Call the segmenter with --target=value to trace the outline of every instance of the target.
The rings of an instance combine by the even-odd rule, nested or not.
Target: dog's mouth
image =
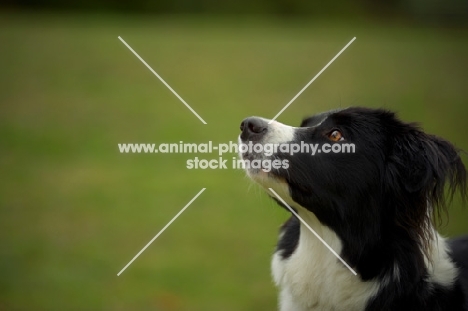
[[[287,171],[289,167],[288,161],[281,152],[270,147],[276,145],[288,144],[294,141],[295,132],[295,128],[283,124],[275,121],[269,123],[270,120],[256,117],[249,117],[242,122],[240,127],[241,131],[239,138],[239,156],[244,162],[244,168],[248,176],[266,190],[269,195],[274,196],[270,190],[273,189],[292,206],[296,204],[290,199],[288,178],[289,174]],[[269,145],[269,149],[265,148]]]
[[[267,173],[267,168],[262,165],[266,157],[262,152],[255,152],[253,147],[261,147],[265,136],[268,132],[269,125],[267,120],[259,117],[250,117],[243,120],[240,126],[241,133],[239,136],[239,156],[244,162],[244,168],[250,176],[263,172]]]
[[[249,142],[243,142],[239,139],[239,146],[245,145],[245,150],[246,149],[248,149],[247,151],[243,152],[243,150],[239,150],[239,156],[242,160],[251,162],[254,161],[261,161],[270,160],[273,156],[272,154],[268,155],[263,152],[256,152],[249,149],[249,145]],[[244,147],[240,147],[240,148],[244,148]]]
[[[287,166],[281,158],[283,158],[276,148],[271,147],[289,143],[294,140],[295,128],[273,121],[258,117],[250,117],[243,120],[240,126],[241,133],[239,137],[239,156],[244,162],[244,168],[249,176],[254,179],[255,175],[259,175],[263,178],[268,177],[275,179],[279,176],[281,170],[287,169]]]
[[[267,164],[270,159],[266,156],[264,154],[252,152],[242,152],[244,153],[239,152],[239,156],[243,161],[243,167],[250,176],[257,174],[261,174],[267,175],[272,174],[271,168]]]
[[[250,162],[256,160],[260,160],[260,162],[263,158],[263,156],[258,154],[245,152],[240,155],[243,160],[248,161]]]

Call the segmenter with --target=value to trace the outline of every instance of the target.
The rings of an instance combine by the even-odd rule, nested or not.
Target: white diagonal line
[[[197,112],[180,97],[165,81],[162,77],[158,74],[140,57],[119,35],[118,38],[135,56],[153,73],[170,91],[199,119],[202,123],[206,125],[207,123],[199,116]]]
[[[268,189],[292,212],[294,216],[298,218],[318,239],[339,259],[354,275],[357,275],[357,273],[339,256],[322,238],[304,221],[287,203],[271,188]]]
[[[284,112],[284,110],[288,108],[302,93],[308,87],[330,66],[347,48],[351,45],[356,38],[355,36],[354,38],[332,59],[306,86],[302,88],[298,94],[293,98],[282,108],[280,112],[278,112],[276,116],[267,123],[270,124],[280,115]]]
[[[177,218],[194,202],[200,194],[206,190],[206,188],[204,188],[189,202],[188,202],[186,206],[179,211],[179,213],[173,217],[165,227],[148,243],[146,245],[138,254],[134,256],[134,258],[116,275],[119,276],[123,272],[124,272],[129,265],[140,256],[142,252],[146,250],[152,242],[160,236]]]

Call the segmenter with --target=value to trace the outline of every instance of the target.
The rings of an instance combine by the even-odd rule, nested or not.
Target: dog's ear
[[[448,186],[448,199],[450,201],[457,190],[459,190],[463,200],[466,200],[467,174],[466,169],[461,159],[460,155],[461,151],[456,148],[449,142],[441,138],[431,135],[425,135],[426,137],[424,144],[428,161],[430,164],[433,181],[432,186],[429,182],[428,188],[425,188],[430,201],[436,207],[445,208],[445,194],[444,190],[446,185]]]
[[[391,153],[389,157],[388,173],[397,178],[401,184],[401,190],[413,195],[419,195],[436,205],[444,205],[445,201],[444,190],[446,184],[448,185],[449,195],[450,199],[458,188],[464,198],[466,195],[466,171],[459,154],[459,150],[446,140],[435,136],[426,134],[418,129],[413,125],[406,125],[406,129],[398,134],[394,139]]]
[[[392,146],[393,147],[390,155],[389,168],[391,175],[397,178],[400,183],[402,188],[401,191],[412,193],[419,191],[426,187],[428,187],[432,179],[432,171],[434,156],[426,154],[426,150],[425,145],[427,144],[426,139],[421,132],[414,130],[410,130],[395,137]]]
[[[411,228],[420,236],[423,243],[428,243],[431,234],[429,224],[434,211],[439,217],[441,213],[446,213],[447,206],[456,191],[459,190],[464,200],[466,197],[467,173],[459,154],[459,150],[447,141],[438,137],[426,134],[412,124],[399,124],[392,126],[393,137],[390,145],[386,168],[384,185],[390,205],[394,205],[396,220],[401,226],[411,230]]]
[[[400,124],[391,144],[386,170],[387,186],[393,188],[386,190],[399,192],[399,198],[404,198],[405,202],[400,202],[400,208],[405,215],[413,217],[417,213],[428,214],[428,208],[439,213],[446,210],[446,202],[450,201],[457,189],[461,192],[462,199],[466,199],[466,170],[460,157],[460,151],[447,141],[441,138],[424,133],[412,124]],[[411,209],[412,212],[406,213],[404,209]],[[448,193],[444,192],[447,186]]]

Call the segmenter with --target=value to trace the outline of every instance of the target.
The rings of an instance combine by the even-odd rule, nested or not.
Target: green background
[[[357,105],[395,110],[404,121],[418,121],[426,131],[446,138],[462,149],[468,150],[466,123],[468,112],[468,29],[374,20],[348,21],[323,19],[299,19],[258,16],[130,16],[97,14],[9,13],[0,16],[0,310],[274,310],[276,305],[276,291],[269,275],[270,256],[275,244],[277,228],[288,216],[239,170],[187,170],[184,163],[194,154],[119,154],[117,143],[226,142],[237,139],[240,121],[251,114],[271,118],[355,35],[357,40],[277,119],[286,124],[298,125],[302,117],[326,110]],[[456,199],[450,210],[450,221],[440,229],[448,237],[468,232],[468,213]],[[209,123],[204,126],[118,39],[123,38]],[[116,275],[135,255],[201,188],[208,188],[120,277]]]

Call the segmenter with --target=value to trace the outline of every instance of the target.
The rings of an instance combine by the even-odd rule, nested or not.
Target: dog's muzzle
[[[243,142],[250,141],[254,142],[258,142],[264,137],[268,130],[268,126],[269,126],[267,121],[261,118],[253,117],[248,117],[242,121],[240,127],[241,133],[240,137]]]

